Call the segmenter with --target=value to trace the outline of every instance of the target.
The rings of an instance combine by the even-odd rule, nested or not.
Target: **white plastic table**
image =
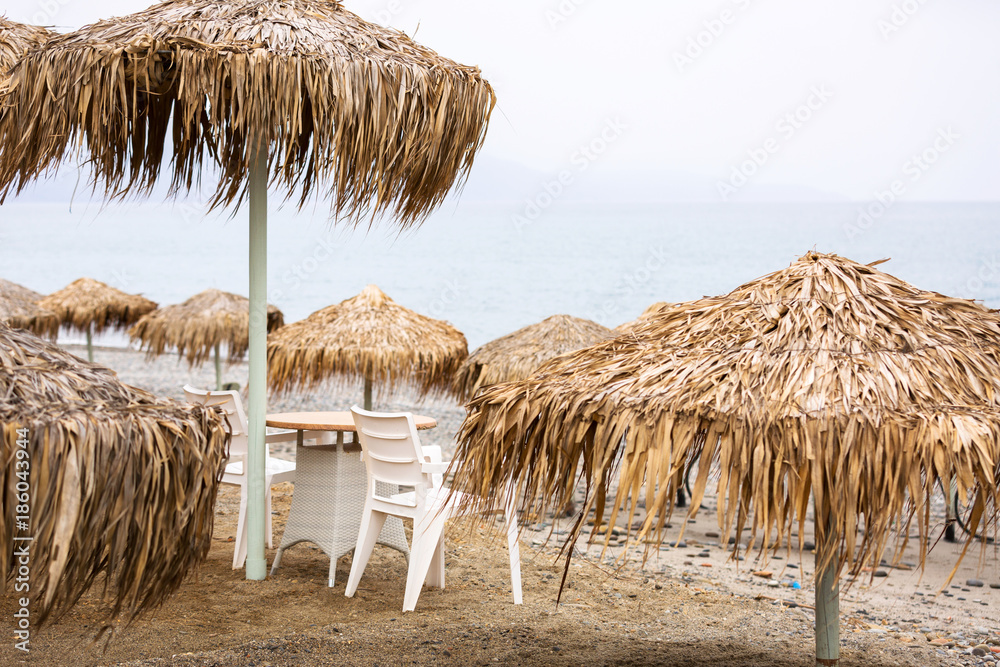
[[[362,516],[367,480],[365,467],[360,455],[361,448],[354,435],[355,429],[352,414],[348,411],[306,412],[270,414],[266,416],[266,426],[296,430],[296,475],[291,507],[282,538],[271,569],[272,576],[279,566],[283,550],[301,542],[312,542],[331,558],[328,585],[333,588],[337,562],[341,556],[351,552],[356,544]],[[409,552],[401,518],[388,516],[377,542],[399,551],[409,558]],[[430,417],[413,416],[418,430],[436,427],[436,421]],[[379,492],[390,494],[399,490],[387,488]],[[352,433],[351,440],[345,441],[345,433]]]

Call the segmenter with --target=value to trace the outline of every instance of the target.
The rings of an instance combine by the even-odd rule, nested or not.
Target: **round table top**
[[[304,412],[276,413],[266,415],[266,425],[271,427],[301,430],[330,431],[356,431],[351,411],[333,411],[331,412]],[[436,427],[437,423],[432,417],[413,415],[414,421],[417,429],[424,430]]]

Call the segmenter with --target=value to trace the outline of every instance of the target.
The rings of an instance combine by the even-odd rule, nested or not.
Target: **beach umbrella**
[[[42,299],[42,295],[18,284],[0,278],[0,321],[14,328],[26,329],[40,336],[45,336],[54,340],[58,336],[59,324],[59,318],[54,313],[38,305],[38,301]]]
[[[468,400],[482,387],[525,378],[545,362],[557,356],[589,346],[611,337],[613,331],[595,322],[566,315],[554,315],[538,323],[525,327],[480,346],[463,362],[453,380],[453,392],[463,400]]]
[[[184,193],[201,184],[202,164],[215,167],[212,206],[249,204],[250,234],[249,450],[248,579],[264,579],[264,457],[266,357],[266,214],[268,185],[303,207],[312,196],[329,198],[333,217],[389,217],[400,228],[420,223],[468,173],[484,138],[496,95],[477,69],[444,58],[397,31],[363,21],[334,0],[248,0],[236,3],[207,0],[165,0],[142,12],[100,22],[54,38],[19,61],[13,70],[7,112],[0,119],[0,199],[51,173],[68,157],[81,156],[92,171],[94,185],[111,197],[147,193],[158,179],[168,149],[171,193]]]
[[[186,357],[189,367],[202,364],[214,354],[217,390],[222,390],[222,366],[220,348],[225,344],[229,363],[236,363],[246,356],[249,343],[249,300],[245,297],[210,288],[181,303],[160,308],[144,315],[129,331],[130,338],[145,348],[150,357],[161,355],[168,349],[176,349],[179,355]],[[283,314],[275,306],[267,305],[267,331],[271,332],[283,325]]]
[[[44,28],[11,21],[4,17],[0,16],[0,80],[21,56],[27,50],[43,43],[52,33]]]
[[[68,610],[97,581],[111,605],[112,618],[123,616],[129,621],[162,603],[177,588],[191,569],[206,558],[211,544],[215,499],[229,437],[224,416],[210,409],[159,398],[121,383],[113,371],[84,361],[35,336],[0,324],[0,492],[2,496],[0,571],[5,581],[28,584],[15,595],[29,599],[31,629]]]
[[[401,385],[414,387],[423,394],[438,395],[451,392],[451,379],[468,353],[465,336],[448,323],[419,314],[396,303],[375,285],[368,285],[359,295],[315,312],[303,320],[285,326],[268,338],[268,384],[272,391],[280,393],[298,390],[312,390],[326,383],[341,387],[363,379],[365,409],[371,410],[373,386],[378,386],[381,394],[385,395]]]
[[[94,279],[80,278],[62,289],[45,297],[39,302],[40,306],[55,313],[63,327],[86,333],[88,361],[93,362],[93,351],[92,338],[94,333],[101,333],[107,330],[125,330],[136,322],[144,315],[156,309],[156,303],[139,295],[131,295]]]
[[[469,405],[455,458],[466,464],[457,470],[452,489],[480,493],[514,482],[534,513],[563,505],[581,475],[587,483],[586,505],[572,534],[578,536],[588,509],[596,512],[595,524],[623,513],[631,518],[643,496],[647,513],[637,529],[626,523],[629,537],[660,542],[682,474],[700,458],[691,511],[699,506],[713,462],[719,465],[719,519],[725,535],[749,527],[763,550],[791,541],[796,526],[801,549],[811,500],[816,530],[817,660],[834,665],[838,658],[838,579],[843,572],[856,577],[867,566],[874,570],[893,535],[898,557],[915,523],[922,564],[932,532],[930,498],[941,481],[956,480],[960,497],[969,499],[971,535],[985,522],[996,525],[1000,486],[1000,314],[973,302],[920,290],[871,266],[813,251],[784,269],[743,285],[727,295],[668,306],[626,334],[554,360],[525,380],[484,389]],[[503,499],[488,493],[486,502],[502,506]]]
[[[649,306],[641,313],[639,317],[634,320],[619,325],[612,330],[614,334],[620,334],[625,333],[631,330],[667,305],[671,305],[667,302],[658,302]]]

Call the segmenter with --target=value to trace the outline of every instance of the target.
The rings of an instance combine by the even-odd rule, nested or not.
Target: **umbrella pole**
[[[364,395],[364,408],[367,412],[372,410],[372,379],[369,373],[365,375]]]
[[[815,610],[816,662],[817,667],[835,667],[839,665],[839,587],[837,566],[831,561],[817,576],[815,595]],[[825,516],[826,530],[819,531],[820,513],[816,511],[816,549],[817,567],[821,565],[821,555],[825,553],[827,544],[833,540],[832,518]]]
[[[262,141],[254,151],[249,180],[250,248],[250,274],[249,299],[250,303],[248,409],[248,500],[245,526],[247,543],[246,580],[262,580],[266,578],[265,537],[265,500],[264,475],[266,448],[265,440],[266,384],[266,255],[267,220],[267,143]]]
[[[92,339],[92,325],[88,325],[86,332],[86,339],[87,349],[88,361],[92,363],[94,362],[93,346]]]
[[[214,347],[214,355],[216,379],[216,391],[222,391],[222,373],[220,355],[220,346],[217,342]]]

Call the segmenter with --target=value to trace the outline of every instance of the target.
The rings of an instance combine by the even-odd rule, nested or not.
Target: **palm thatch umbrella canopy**
[[[56,314],[38,305],[43,295],[20,285],[0,278],[0,321],[14,328],[26,329],[40,336],[45,336],[53,339],[57,338],[59,327],[59,319]]]
[[[482,387],[525,378],[545,362],[557,356],[595,344],[612,336],[611,330],[595,322],[566,315],[554,315],[540,322],[523,328],[480,346],[464,361],[453,379],[453,391],[463,400],[469,400]]]
[[[700,457],[692,508],[698,508],[713,461],[719,465],[719,520],[725,532],[749,526],[766,551],[771,535],[788,544],[797,525],[801,548],[810,499],[814,502],[817,551],[817,657],[837,660],[836,582],[843,570],[855,577],[866,566],[876,566],[891,537],[901,549],[915,521],[923,560],[932,528],[929,500],[937,485],[956,479],[961,497],[969,499],[972,532],[986,520],[995,523],[1000,495],[1000,314],[972,302],[921,290],[875,268],[832,255],[809,253],[785,269],[741,286],[728,295],[668,306],[627,334],[552,361],[526,380],[485,389],[470,403],[455,459],[467,462],[456,474],[453,489],[486,493],[512,481],[524,492],[532,511],[544,511],[569,499],[580,474],[589,482],[584,514],[594,508],[600,520],[610,505],[610,522],[621,511],[630,516],[643,495],[648,515],[632,536],[661,539],[681,476]],[[483,502],[503,503],[493,492]]]
[[[267,148],[268,181],[289,196],[297,190],[301,206],[311,194],[330,197],[333,216],[392,213],[401,226],[417,222],[442,200],[455,181],[466,174],[483,139],[496,96],[477,70],[442,57],[397,31],[364,21],[333,0],[252,0],[228,4],[217,0],[167,0],[135,14],[99,22],[51,39],[43,49],[30,54],[12,72],[11,108],[0,127],[0,143],[7,151],[0,167],[0,189],[5,194],[57,169],[62,160],[84,149],[96,186],[115,196],[146,192],[159,177],[166,137],[172,138],[171,182],[178,193],[190,191],[206,161],[221,169],[212,205],[237,204],[247,196],[251,171],[260,148]]]
[[[375,285],[368,285],[359,295],[315,312],[305,319],[285,326],[268,339],[268,385],[275,392],[286,392],[298,389],[313,389],[326,382],[343,386],[362,378],[365,382],[365,407],[371,409],[372,384],[378,385],[382,394],[392,391],[399,385],[411,385],[426,394],[442,394],[450,391],[452,377],[468,354],[466,339],[463,334],[446,322],[421,315],[396,303]]]
[[[667,302],[656,302],[645,309],[635,320],[629,321],[619,325],[612,330],[614,334],[621,334],[632,330],[639,324],[658,312],[663,308],[671,304]]]
[[[55,313],[62,326],[83,332],[87,335],[88,361],[93,361],[92,334],[110,330],[123,330],[134,324],[144,315],[156,309],[156,303],[139,295],[131,295],[94,279],[80,278],[62,289],[42,299],[38,305]]]
[[[4,79],[7,72],[26,51],[43,43],[53,34],[49,31],[41,27],[13,22],[0,15],[0,80]]]
[[[83,361],[27,332],[0,325],[0,433],[3,445],[0,467],[3,518],[0,522],[0,572],[8,586],[27,579],[31,590],[16,595],[30,597],[30,623],[33,627],[68,610],[99,579],[105,587],[113,616],[130,620],[162,603],[180,585],[187,573],[207,556],[210,547],[216,494],[229,436],[223,416],[207,408],[158,399],[145,392],[122,384],[111,370]],[[30,574],[25,575],[19,549],[29,547]]]
[[[95,24],[54,38],[19,61],[11,73],[10,110],[0,118],[0,200],[38,177],[53,174],[62,160],[79,154],[92,169],[94,186],[112,197],[147,192],[158,178],[170,135],[170,179],[173,194],[189,192],[200,180],[203,164],[211,165],[219,173],[212,206],[249,203],[250,235],[249,454],[248,579],[266,577],[263,538],[266,383],[266,219],[268,183],[303,207],[311,195],[331,199],[331,215],[359,220],[366,215],[392,215],[401,228],[420,223],[466,175],[483,141],[495,100],[495,93],[476,67],[463,66],[415,43],[402,33],[363,21],[334,0],[249,0],[237,3],[214,0],[165,0],[145,11]]]
[[[202,292],[181,303],[160,308],[144,315],[129,331],[131,339],[140,343],[151,357],[160,355],[169,349],[174,349],[187,359],[189,366],[201,365],[214,353],[216,372],[217,390],[222,390],[220,346],[226,345],[230,365],[245,357],[249,343],[249,299],[213,288]],[[283,313],[270,304],[267,309],[267,329],[270,333],[284,324]]]

